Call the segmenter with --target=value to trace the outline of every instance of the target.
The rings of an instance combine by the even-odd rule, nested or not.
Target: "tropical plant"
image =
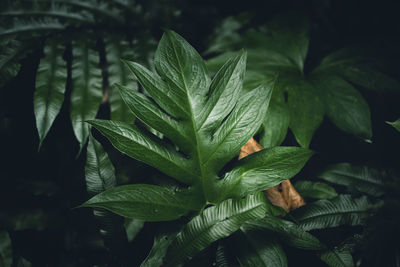
[[[138,24],[145,24],[146,14],[138,15],[143,7],[130,1],[99,1],[95,0],[77,1],[73,0],[69,1],[47,0],[49,1],[17,1],[0,13],[0,18],[4,23],[4,27],[0,29],[0,35],[4,40],[1,45],[0,70],[1,86],[17,74],[19,69],[19,60],[35,49],[43,49],[43,55],[40,61],[36,75],[36,88],[34,96],[34,110],[39,137],[39,149],[59,112],[64,102],[69,102],[70,117],[75,135],[81,151],[87,141],[89,134],[89,126],[83,121],[96,118],[101,103],[110,105],[111,117],[123,121],[132,122],[133,118],[124,108],[118,93],[110,89],[117,80],[131,87],[137,86],[135,78],[126,76],[128,71],[120,60],[121,58],[138,60],[147,64],[148,49],[152,48],[152,39],[148,32],[144,30],[137,32],[132,38],[132,29],[136,29]],[[130,17],[141,18],[133,21]],[[64,101],[65,94],[70,97]]]
[[[245,221],[264,217],[266,213],[273,214],[273,208],[260,191],[278,184],[285,179],[291,178],[300,170],[312,153],[306,149],[291,147],[278,147],[256,153],[240,161],[229,169],[222,169],[238,152],[243,145],[256,133],[266,112],[267,105],[260,105],[268,102],[272,93],[274,81],[270,81],[241,96],[242,81],[245,71],[246,53],[242,52],[227,61],[211,81],[204,62],[197,52],[181,37],[172,31],[167,31],[162,38],[157,49],[154,62],[157,73],[153,73],[136,63],[125,61],[149,96],[140,93],[131,88],[119,85],[121,97],[137,118],[165,136],[163,140],[144,128],[117,121],[101,120],[92,120],[88,122],[106,136],[117,149],[126,154],[159,169],[180,183],[173,188],[147,184],[135,184],[112,188],[95,196],[82,206],[104,208],[126,217],[147,221],[165,221],[176,220],[185,215],[192,219],[169,239],[165,263],[174,266],[184,263],[215,241],[228,236],[237,231]],[[165,139],[171,140],[174,145],[169,144]],[[147,261],[155,260],[148,257]]]
[[[236,18],[232,17],[226,19],[216,31],[213,44],[207,52],[211,55],[220,54],[208,60],[207,64],[210,70],[215,71],[220,67],[226,58],[239,48],[245,47],[248,52],[247,74],[244,83],[244,89],[251,88],[279,73],[279,78],[265,119],[260,141],[264,147],[271,147],[281,144],[285,138],[288,128],[290,128],[298,143],[304,147],[308,147],[314,133],[321,123],[325,114],[339,129],[368,141],[372,139],[372,131],[369,106],[365,99],[356,89],[356,85],[367,89],[381,91],[399,91],[400,85],[397,81],[382,72],[381,67],[382,58],[373,49],[364,47],[356,47],[344,48],[333,52],[322,58],[316,67],[310,69],[306,60],[309,48],[310,38],[310,27],[307,18],[297,13],[286,13],[277,16],[264,26],[247,29],[246,24],[241,17]]]

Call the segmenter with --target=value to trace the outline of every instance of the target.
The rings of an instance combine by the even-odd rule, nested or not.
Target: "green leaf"
[[[270,188],[276,186],[282,181],[291,178],[299,172],[313,153],[313,152],[307,149],[296,147],[273,147],[275,148],[265,149],[254,153],[241,160],[236,164],[238,165],[231,170],[221,182],[222,186],[220,194],[224,196],[225,194],[229,196],[241,196]]]
[[[240,231],[235,233],[232,239],[228,239],[232,244],[233,250],[236,258],[240,265],[244,267],[260,266],[271,267],[282,267],[287,266],[287,261],[285,253],[283,249],[280,244],[275,237],[264,234],[257,233],[243,226]]]
[[[154,63],[157,72],[167,80],[167,84],[175,89],[175,94],[180,98],[184,99],[190,106],[193,126],[199,129],[201,118],[199,118],[204,104],[204,97],[206,96],[210,82],[210,79],[208,71],[203,60],[196,50],[179,35],[172,31],[166,31],[163,36],[159,44],[155,54]]]
[[[89,195],[93,196],[104,191],[115,187],[116,183],[115,170],[113,165],[108,157],[107,153],[103,149],[100,143],[95,140],[92,136],[90,136],[87,151],[87,155],[85,167],[85,175],[87,191]]]
[[[176,151],[174,147],[170,146],[150,133],[144,131],[133,125],[120,122],[101,120],[93,120],[88,122],[91,124],[106,136],[116,148],[127,155],[142,161],[152,166],[156,167],[168,175],[184,183],[189,184],[194,180],[197,174],[194,173],[190,161],[181,154]]]
[[[17,75],[20,69],[20,65],[18,61],[21,57],[25,55],[27,49],[24,47],[20,41],[10,39],[1,44],[2,46],[0,50],[0,86],[1,88],[4,84]]]
[[[384,194],[385,191],[383,177],[382,173],[375,169],[370,168],[366,166],[354,166],[348,163],[341,163],[330,166],[321,173],[318,176],[326,181],[337,184],[343,185],[347,187],[354,188],[360,192],[368,194],[372,196],[378,197]]]
[[[45,58],[41,59],[36,75],[36,87],[34,97],[34,109],[36,121],[36,125],[38,130],[40,141],[39,148],[40,148],[46,136],[61,108],[64,99],[64,95],[66,87],[67,75],[67,68],[66,63],[63,59],[64,46],[57,44],[55,40],[53,40],[48,42],[44,49]]]
[[[92,196],[112,188],[116,185],[115,169],[108,157],[107,153],[103,149],[100,143],[98,142],[90,135],[87,150],[87,155],[85,167],[85,177],[87,190],[89,195]],[[100,209],[95,209],[93,211],[99,231],[104,240],[106,247],[109,249],[120,258],[124,259],[124,250],[120,249],[127,246],[128,242],[122,218],[106,210]]]
[[[321,229],[340,226],[344,224],[353,225],[351,226],[363,224],[364,219],[368,214],[368,209],[371,204],[365,196],[358,198],[353,198],[349,195],[341,195],[329,200],[326,199],[317,201],[306,205],[292,212],[291,214],[303,229],[307,231],[315,229]]]
[[[388,124],[393,126],[393,127],[399,131],[400,131],[400,117],[399,119],[393,122],[387,122]]]
[[[277,240],[281,241],[287,244],[287,245],[302,249],[313,250],[320,250],[324,248],[324,245],[316,238],[310,234],[306,232],[300,227],[292,222],[285,220],[279,218],[272,215],[267,214],[266,217],[256,220],[246,222],[242,227],[252,231],[259,234],[266,234],[271,235],[277,238]]]
[[[230,258],[229,256],[227,247],[221,239],[219,242],[218,240],[218,245],[216,251],[215,258],[216,262],[216,266],[221,267],[229,267],[230,265]]]
[[[297,181],[294,186],[298,192],[301,196],[307,198],[326,199],[330,199],[337,196],[338,195],[335,189],[331,186],[327,184],[319,182],[303,181]]]
[[[324,112],[324,107],[322,99],[320,98],[318,90],[308,81],[300,80],[295,84],[291,84],[288,90],[288,102],[290,118],[289,126],[294,134],[297,141],[302,147],[308,147],[315,131],[319,126],[323,120]]]
[[[323,90],[323,96],[325,103],[326,111],[327,115],[330,119],[337,127],[346,132],[367,140],[371,139],[372,135],[370,112],[368,104],[359,92],[352,86],[340,77],[331,75],[326,75],[316,79],[315,86]]]
[[[126,41],[111,40],[106,42],[106,50],[108,81],[109,85],[110,97],[110,101],[111,119],[113,120],[131,123],[134,121],[134,116],[129,109],[125,104],[120,95],[117,88],[114,86],[116,83],[120,83],[127,87],[131,90],[137,90],[138,86],[137,81],[135,77],[131,75],[129,70],[126,66],[120,59],[132,59],[134,56],[132,50],[129,45]]]
[[[160,42],[155,57],[155,66],[158,73],[153,73],[137,63],[131,62],[125,62],[148,95],[144,94],[123,86],[119,86],[122,98],[138,119],[172,141],[177,146],[172,146],[145,130],[119,122],[101,121],[97,120],[89,122],[108,137],[116,148],[130,156],[157,168],[166,174],[181,182],[191,185],[204,195],[207,201],[214,204],[219,202],[218,173],[229,161],[237,155],[241,147],[256,133],[264,118],[274,85],[274,80],[270,80],[266,83],[240,97],[245,66],[246,54],[242,52],[236,55],[227,62],[215,76],[212,83],[203,61],[196,51],[182,37],[171,31],[167,31]]]
[[[179,266],[192,258],[196,254],[215,241],[228,236],[237,231],[244,222],[250,220],[263,217],[267,209],[267,203],[264,195],[261,192],[255,195],[250,195],[242,199],[228,199],[215,206],[210,207],[206,209],[200,214],[192,219],[178,234],[168,249],[166,266]]]
[[[321,260],[325,262],[328,266],[333,267],[352,267],[354,266],[354,262],[351,254],[350,251],[346,250],[333,249],[328,251],[323,252],[320,256]]]
[[[289,126],[289,109],[287,104],[285,101],[284,96],[281,91],[274,92],[263,124],[263,132],[260,140],[260,144],[265,148],[270,148],[275,146],[279,146],[284,140],[286,136],[287,130]]]
[[[95,196],[83,204],[82,207],[92,207],[103,208],[111,211],[125,217],[146,221],[164,221],[175,220],[191,211],[199,210],[199,205],[201,200],[195,199],[192,197],[193,192],[179,191],[176,192],[159,186],[142,184],[134,184],[132,185],[128,185],[116,187],[103,192]]]
[[[0,266],[5,267],[11,267],[11,266],[13,262],[13,254],[11,240],[7,231],[0,231]]]
[[[141,230],[142,229],[144,225],[144,221],[139,220],[130,218],[125,218],[125,229],[127,236],[128,241],[131,242]]]
[[[152,248],[150,252],[143,262],[142,262],[140,266],[142,267],[146,267],[163,266],[167,252],[169,246],[176,236],[178,232],[178,230],[175,223],[175,227],[170,227],[163,231],[156,234]]]
[[[87,120],[93,119],[96,117],[102,96],[102,77],[101,70],[99,67],[99,57],[97,53],[90,48],[88,43],[82,42],[74,42],[73,44],[72,79],[72,86],[70,112],[70,115],[74,132],[76,137],[80,144],[80,152],[85,144],[89,136],[89,125],[84,122]]]
[[[225,165],[232,158],[239,153],[240,149],[258,130],[264,119],[273,88],[274,83],[271,83],[262,85],[255,89],[245,94],[238,102],[235,108],[214,134],[208,148],[204,153],[207,159],[204,164],[210,169],[217,171],[220,169],[221,165]]]

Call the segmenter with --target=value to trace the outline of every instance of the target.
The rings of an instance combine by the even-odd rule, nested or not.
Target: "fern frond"
[[[61,24],[58,20],[46,18],[44,19],[16,20],[11,28],[0,28],[0,35],[1,37],[26,33],[33,33],[51,31],[60,31],[65,29],[66,25]]]
[[[17,62],[19,58],[21,58],[24,53],[20,53],[23,51],[22,43],[16,40],[11,40],[2,47],[0,51],[0,86],[3,86],[7,81],[16,76],[21,65]]]

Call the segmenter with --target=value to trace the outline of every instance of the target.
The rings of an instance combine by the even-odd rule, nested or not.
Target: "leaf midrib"
[[[194,115],[189,95],[188,94],[188,88],[186,80],[183,74],[183,68],[176,49],[175,43],[170,40],[172,45],[173,50],[180,70],[179,72],[185,87],[185,94],[187,101],[190,116],[189,116],[192,127],[194,134],[196,149],[196,156],[198,165],[200,172],[200,176],[195,175],[200,178],[200,181],[203,194],[206,198],[207,200],[207,190],[205,190],[204,177],[205,179],[205,171],[203,167],[201,155],[200,151],[199,140],[200,140],[197,129],[194,119]],[[170,37],[168,34],[168,38],[170,39]]]

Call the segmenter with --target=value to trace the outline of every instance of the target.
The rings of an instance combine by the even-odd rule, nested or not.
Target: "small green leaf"
[[[372,196],[378,197],[384,194],[385,189],[384,186],[383,175],[378,170],[374,169],[364,166],[354,166],[348,163],[341,163],[330,166],[317,176],[323,179],[326,181],[337,184],[344,185],[344,186],[354,188],[360,192],[368,194]]]
[[[330,119],[337,127],[346,132],[367,140],[371,140],[372,134],[370,112],[368,104],[359,92],[354,87],[338,76],[327,75],[317,78],[315,86],[322,89],[327,115]]]
[[[233,251],[236,258],[240,266],[247,267],[259,266],[272,267],[283,267],[287,266],[287,261],[285,252],[276,238],[265,234],[261,234],[253,231],[244,226],[242,226],[240,231],[236,232],[229,241],[232,242]]]
[[[263,218],[247,222],[242,226],[249,230],[262,234],[262,233],[272,235],[277,238],[277,240],[281,241],[287,244],[287,245],[302,249],[313,250],[320,250],[324,248],[323,244],[316,238],[310,234],[306,232],[300,227],[292,222],[285,220],[279,218],[268,214]]]
[[[139,220],[130,218],[125,218],[125,229],[127,236],[128,241],[131,242],[141,230],[142,229],[144,225],[144,221]]]
[[[365,218],[368,214],[368,209],[371,204],[365,196],[358,198],[353,198],[349,195],[341,195],[329,200],[325,199],[314,202],[295,210],[291,214],[303,229],[307,231],[315,229],[321,229],[340,226],[344,224],[352,225],[353,226],[362,224]]]
[[[393,127],[399,131],[400,131],[400,117],[399,119],[393,122],[387,122],[388,124],[393,126]]]
[[[38,130],[40,141],[39,148],[40,148],[46,136],[61,108],[64,99],[64,95],[66,87],[67,75],[67,68],[66,63],[63,59],[64,46],[56,43],[56,41],[52,40],[47,43],[44,49],[45,58],[41,59],[39,67],[36,74],[36,87],[34,97],[34,109],[36,121],[36,125]]]
[[[222,186],[221,191],[221,195],[236,196],[241,196],[270,188],[276,186],[282,181],[291,178],[299,172],[313,153],[311,150],[297,147],[273,147],[275,148],[265,149],[254,153],[239,161],[236,167],[231,170],[221,182]],[[225,192],[222,190],[228,190]]]
[[[166,266],[179,266],[186,262],[199,252],[215,241],[228,236],[239,229],[244,222],[250,220],[263,217],[267,209],[267,203],[264,194],[261,192],[255,195],[250,195],[245,198],[236,200],[230,199],[224,201],[217,205],[206,209],[199,215],[193,218],[178,234],[168,250],[167,257],[167,262]]]
[[[327,184],[319,182],[303,181],[297,181],[294,186],[298,192],[302,197],[308,198],[325,199],[329,199],[337,196],[338,195],[334,188],[331,186]]]
[[[351,254],[350,251],[346,250],[332,249],[333,250],[326,251],[320,254],[320,256],[321,260],[325,262],[329,267],[354,267],[354,262]]]
[[[11,240],[7,231],[0,231],[0,266],[3,267],[11,267],[11,266],[13,262],[13,254]]]
[[[97,53],[89,48],[89,44],[84,42],[74,42],[73,44],[72,79],[72,87],[71,98],[70,115],[74,132],[76,137],[80,144],[80,152],[85,144],[89,136],[89,125],[84,122],[87,120],[93,119],[96,117],[102,96],[102,77],[101,70],[99,67],[99,57]]]
[[[131,185],[127,185],[112,188],[95,196],[83,204],[82,207],[92,207],[103,208],[125,217],[146,221],[164,221],[175,220],[191,211],[199,210],[202,204],[199,199],[193,199],[192,193],[180,191],[175,192],[159,186],[142,184],[135,184]]]

